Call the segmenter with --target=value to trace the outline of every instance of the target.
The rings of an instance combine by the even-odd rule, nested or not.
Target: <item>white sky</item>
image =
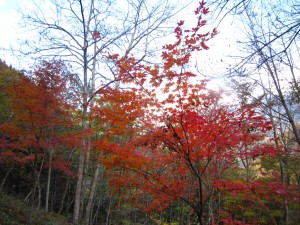
[[[227,56],[232,55],[239,55],[237,40],[238,39],[242,40],[242,31],[233,25],[233,17],[227,16],[218,29],[219,33],[216,37],[206,44],[211,48],[207,51],[202,51],[197,54],[197,60],[198,66],[202,75],[212,76],[217,74],[220,75],[223,73],[230,62],[234,65],[233,59]],[[19,65],[24,65],[24,60],[20,61],[7,52],[4,53],[1,49],[13,46],[20,39],[24,38],[25,33],[18,33],[18,23],[20,20],[20,15],[17,9],[25,6],[30,8],[32,4],[32,0],[0,0],[0,59],[5,60],[7,64],[19,69],[24,69]],[[220,79],[221,80],[213,80],[210,87],[214,88],[220,86],[224,87],[224,81]],[[186,10],[186,16],[179,18],[188,19],[191,15],[190,10]],[[215,27],[218,24],[212,24],[211,28]],[[242,21],[234,21],[235,25]],[[213,22],[208,19],[209,24]],[[196,5],[199,0],[195,0]],[[176,0],[179,2],[184,0]]]
[[[17,35],[17,26],[19,19],[20,21],[20,16],[17,11],[17,9],[22,1],[23,0],[0,0],[0,29],[1,33],[0,38],[0,49],[3,48],[9,48],[9,46],[16,42],[19,37]],[[0,57],[3,61],[4,59],[8,64],[12,64],[15,60],[8,54],[6,52],[4,56],[2,52],[1,53]]]
[[[211,48],[206,51],[202,51],[196,54],[197,62],[201,75],[209,75],[205,79],[225,71],[227,64],[223,62],[231,60],[226,56],[232,53],[236,47],[236,43],[233,37],[233,27],[231,26],[232,18],[226,16],[226,21],[223,21],[223,25],[218,28],[219,34],[206,44]],[[0,29],[1,33],[0,38],[0,48],[9,48],[9,46],[14,47],[18,40],[24,38],[25,34],[19,33],[18,27],[18,23],[21,17],[17,10],[22,7],[22,5],[28,8],[32,2],[31,0],[0,0]],[[29,69],[23,67],[26,66],[32,67],[34,65],[29,65],[31,61],[24,61],[27,59],[20,60],[7,52],[2,55],[3,51],[0,51],[0,59],[5,61],[7,64],[19,69]],[[209,83],[209,88],[217,89],[220,87],[227,89],[224,85],[223,79],[217,79]],[[187,16],[182,17],[186,20],[192,15],[190,9],[186,9]],[[211,30],[216,26],[212,23],[210,30]],[[200,75],[198,79],[204,79]],[[184,24],[188,24],[187,20]],[[191,63],[193,67],[195,63]],[[208,20],[208,23],[213,22]],[[183,12],[180,17],[184,14]],[[196,0],[196,5],[198,1]],[[176,24],[174,24],[175,29]]]
[[[222,22],[221,26],[217,28],[219,34],[206,44],[211,48],[206,51],[202,51],[196,54],[197,61],[197,65],[200,71],[201,75],[206,75],[208,79],[216,75],[222,75],[229,63],[234,64],[233,59],[228,56],[231,55],[239,55],[237,39],[241,39],[241,31],[232,24],[236,24],[240,21],[233,21],[234,17],[228,16]],[[1,51],[4,48],[15,47],[18,39],[22,39],[29,34],[21,33],[21,31],[18,27],[18,22],[20,22],[20,13],[18,13],[18,8],[32,8],[29,6],[33,5],[33,0],[0,0],[0,55],[0,59],[5,61],[7,64],[19,69],[29,69],[23,66],[32,67],[31,62],[25,59],[20,60],[18,59],[8,52]],[[180,21],[183,18],[188,25],[189,20],[192,16],[191,9],[194,10],[194,6],[197,5],[198,0],[195,0],[195,4],[186,9],[186,13],[181,13],[179,17]],[[223,79],[213,79],[209,84],[209,88],[217,89],[220,87],[228,90]],[[207,19],[210,27],[209,31],[218,24],[211,24],[214,22],[208,18]],[[204,77],[200,75],[198,79],[202,79]],[[190,65],[196,64],[194,60]],[[35,0],[39,2],[44,0]],[[181,0],[172,0],[180,2]]]
[[[17,23],[19,20],[19,16],[16,9],[18,6],[18,2],[20,2],[20,0],[0,0],[0,28],[1,32],[0,39],[0,46],[2,47],[10,43],[10,39],[15,38],[15,32]]]
[[[230,60],[226,56],[232,53],[236,47],[235,39],[233,33],[235,33],[231,23],[232,18],[226,16],[227,21],[223,21],[222,26],[218,27],[219,34],[213,39],[207,43],[210,48],[208,51],[203,51],[197,54],[197,64],[199,68],[202,75],[215,75],[216,73],[220,73],[225,70],[227,65],[223,62]],[[10,46],[14,47],[18,40],[23,38],[25,34],[19,33],[18,27],[18,23],[20,20],[20,14],[18,13],[18,9],[24,7],[29,8],[33,1],[29,0],[0,0],[0,29],[1,33],[0,38],[0,48],[9,48]],[[6,61],[7,64],[12,66],[18,69],[23,69],[22,64],[28,66],[28,63],[23,60],[18,60],[13,56],[6,51],[4,55],[2,50],[0,51],[0,59]],[[190,9],[187,9],[186,11],[187,15],[182,18],[188,20],[191,15]],[[218,80],[213,82],[213,86],[218,85],[216,86],[222,85],[222,81]],[[198,0],[195,0],[195,4],[192,5],[197,5]],[[212,24],[211,29],[216,26]],[[189,23],[186,20],[185,24]],[[174,28],[176,25],[174,23]],[[179,16],[182,17],[182,14]],[[188,7],[190,8],[194,6]]]

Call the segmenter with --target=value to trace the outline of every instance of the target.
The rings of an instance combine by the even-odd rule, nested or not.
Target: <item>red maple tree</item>
[[[191,29],[184,29],[184,21],[180,21],[175,30],[176,42],[172,44],[165,45],[162,53],[163,65],[146,65],[129,56],[121,58],[116,55],[109,56],[110,60],[115,60],[119,70],[119,80],[136,85],[136,92],[140,91],[143,98],[136,99],[135,104],[148,106],[139,112],[145,117],[137,122],[142,129],[134,133],[135,137],[128,140],[126,145],[110,144],[107,150],[110,167],[115,166],[120,167],[128,171],[124,176],[113,177],[114,183],[123,186],[138,187],[152,197],[151,204],[147,206],[148,209],[163,210],[173,201],[180,199],[192,208],[192,212],[197,216],[198,224],[204,224],[204,219],[214,225],[232,215],[223,215],[220,209],[222,195],[241,193],[258,188],[257,180],[249,176],[239,180],[231,175],[233,170],[244,170],[242,164],[257,158],[268,155],[273,156],[277,154],[277,150],[273,147],[267,137],[267,133],[271,128],[270,123],[250,105],[238,106],[222,104],[220,93],[210,90],[206,87],[207,81],[196,81],[196,74],[186,69],[194,52],[208,49],[206,42],[217,34],[216,30],[202,34],[200,29],[207,23],[202,17],[209,11],[203,0],[195,11],[197,22],[195,27]],[[99,150],[103,151],[104,142],[100,142]],[[113,120],[116,127],[119,120]],[[126,111],[121,114],[126,116]],[[128,128],[122,127],[121,131]],[[255,203],[255,197],[251,203]],[[114,113],[118,114],[117,108]],[[127,91],[128,95],[133,94]],[[121,121],[126,121],[124,117]]]
[[[42,62],[32,76],[28,76],[20,74],[17,80],[7,87],[5,91],[10,97],[13,119],[0,125],[1,137],[0,150],[1,148],[1,157],[6,156],[7,160],[12,160],[22,166],[25,165],[30,167],[32,172],[31,180],[32,188],[30,196],[31,209],[34,204],[40,173],[45,165],[66,173],[68,175],[72,174],[69,167],[69,163],[55,152],[59,152],[63,144],[67,132],[72,131],[73,121],[72,111],[74,108],[65,97],[67,92],[66,79],[62,76],[65,68],[64,64],[58,61],[51,62]],[[29,214],[29,220],[31,220],[31,214]],[[50,160],[50,164],[46,162]]]

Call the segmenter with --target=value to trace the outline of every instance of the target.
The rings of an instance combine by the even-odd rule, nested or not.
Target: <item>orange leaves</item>
[[[143,96],[133,90],[124,91],[116,89],[107,88],[98,93],[102,96],[98,101],[99,106],[95,106],[93,110],[93,115],[94,113],[96,119],[105,122],[111,121],[109,122],[117,124],[120,126],[127,126],[132,122],[139,118],[142,114],[143,105],[147,104],[146,99],[144,102]],[[124,127],[121,130],[126,128]]]
[[[175,62],[173,58],[169,57],[165,62],[164,65],[164,69],[167,70],[171,68],[174,64],[174,62]]]
[[[197,75],[191,72],[187,72],[189,71],[182,73],[184,76],[189,77],[196,77]]]
[[[205,2],[200,2],[198,7],[195,11],[197,20],[194,27],[187,29],[183,29],[186,23],[182,20],[178,22],[177,26],[174,30],[174,34],[176,38],[176,42],[164,45],[163,47],[162,56],[162,64],[161,68],[157,65],[145,65],[131,56],[120,57],[116,54],[112,54],[108,56],[109,59],[114,61],[118,68],[118,72],[117,80],[124,83],[134,84],[138,89],[144,91],[148,94],[152,92],[146,86],[149,84],[156,89],[158,88],[163,89],[168,89],[164,86],[166,83],[172,85],[182,82],[182,78],[186,79],[194,74],[185,71],[185,66],[189,63],[193,52],[209,49],[206,42],[215,36],[217,33],[215,29],[211,32],[201,33],[201,28],[207,24],[206,20],[202,19],[202,16],[208,13],[208,8],[205,7]]]
[[[203,42],[200,43],[200,44],[203,49],[208,50],[210,48]]]
[[[161,54],[161,64],[145,64],[127,55],[121,58],[116,55],[111,55],[109,59],[114,60],[118,68],[116,79],[122,83],[135,88],[130,90],[115,89],[107,87],[99,92],[97,104],[91,111],[91,117],[97,137],[95,147],[99,154],[99,159],[111,172],[120,171],[120,177],[114,177],[114,184],[122,188],[134,184],[152,197],[152,207],[166,207],[170,202],[180,198],[185,200],[192,206],[194,211],[199,211],[200,206],[215,198],[219,198],[220,191],[226,190],[219,186],[235,167],[238,160],[248,159],[257,155],[269,155],[274,150],[268,145],[258,147],[258,142],[263,140],[270,125],[250,107],[236,108],[220,103],[221,93],[207,89],[206,85],[207,81],[199,81],[191,78],[197,75],[187,69],[194,52],[209,49],[207,42],[217,34],[216,28],[209,32],[201,33],[202,29],[208,22],[203,18],[209,11],[203,0],[195,11],[196,17],[195,27],[184,29],[185,21],[180,21],[174,31],[175,42],[165,45]],[[233,194],[238,194],[237,190],[246,189],[244,184],[235,183]]]
[[[152,76],[152,77],[156,78],[157,77],[159,73],[159,69],[157,65],[155,68],[151,69],[149,69],[149,71]]]
[[[5,123],[0,126],[0,131],[7,136],[6,145],[9,149],[25,151],[30,147],[30,151],[26,157],[15,158],[18,162],[23,163],[34,159],[35,155],[44,154],[49,149],[57,148],[59,144],[63,144],[62,137],[64,133],[62,128],[69,129],[73,124],[71,111],[72,107],[64,99],[66,92],[66,79],[62,77],[65,67],[61,62],[57,61],[50,62],[42,62],[32,76],[19,75],[19,79],[15,81],[5,90],[11,101],[11,109],[14,117],[12,122]]]
[[[68,110],[69,106],[63,99],[63,92],[65,91],[64,80],[59,74],[63,72],[59,70],[59,66],[63,66],[57,63],[54,65],[44,62],[31,79],[25,76],[24,75],[10,87],[7,90],[12,99],[12,106],[16,116],[16,119],[28,124],[32,129],[36,129],[39,127],[51,127],[56,126],[59,121],[61,125],[66,122],[57,115],[67,113],[63,110]]]
[[[106,88],[99,93],[100,97],[95,108],[91,109],[94,122],[94,129],[99,131],[99,135],[98,139],[95,143],[97,152],[98,150],[100,154],[99,160],[109,169],[112,169],[116,166],[127,168],[127,169],[140,167],[143,158],[136,150],[138,143],[136,143],[143,131],[143,127],[146,122],[144,120],[145,108],[147,108],[147,102],[140,93],[135,90],[125,90]]]

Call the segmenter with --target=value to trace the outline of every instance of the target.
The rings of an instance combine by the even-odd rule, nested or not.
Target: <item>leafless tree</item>
[[[105,56],[115,53],[123,56],[131,54],[142,60],[149,60],[154,56],[157,49],[156,41],[173,30],[168,28],[168,21],[189,3],[187,2],[179,7],[166,0],[161,1],[135,0],[90,0],[86,1],[80,0],[52,0],[39,4],[33,0],[34,10],[22,10],[23,21],[25,30],[32,32],[36,35],[24,40],[17,52],[34,59],[57,58],[69,63],[80,78],[82,121],[82,131],[89,127],[88,111],[95,95],[101,89],[119,82],[115,74],[114,64]],[[87,204],[83,204],[84,187],[86,175],[91,163],[90,156],[91,152],[90,138],[85,137],[82,141],[82,150],[79,157],[78,174],[74,205],[73,224],[79,224],[84,211],[85,224],[90,224],[92,202],[96,187],[100,166],[98,162],[94,167],[93,176]]]
[[[284,148],[286,153],[289,157],[278,156],[281,172],[281,180],[284,185],[288,185],[288,175],[292,173],[299,187],[297,168],[295,164],[291,163],[295,157],[299,158],[300,141],[299,124],[299,114],[300,116],[298,96],[300,72],[297,62],[299,62],[299,48],[300,16],[299,10],[300,5],[295,1],[267,1],[243,0],[234,5],[229,5],[228,1],[220,1],[218,6],[222,6],[220,10],[225,10],[225,7],[229,7],[222,16],[232,13],[240,19],[244,33],[242,34],[243,40],[238,41],[241,50],[240,57],[236,64],[230,70],[228,74],[235,79],[234,85],[236,90],[242,97],[243,103],[251,103],[258,102],[262,103],[262,111],[269,117],[273,124],[273,134],[276,146],[280,146]],[[285,207],[285,223],[289,223],[290,218],[287,204]]]
[[[262,50],[270,44],[276,42],[280,42],[282,38],[285,40],[286,44],[285,48],[280,51],[274,53],[275,55],[283,53],[286,48],[287,49],[292,46],[295,41],[299,40],[300,24],[300,16],[299,12],[300,8],[299,2],[296,0],[284,1],[286,0],[280,0],[272,1],[268,0],[264,1],[258,0],[244,0],[234,1],[223,0],[219,1],[215,1],[209,2],[214,9],[216,22],[217,20],[220,26],[223,20],[226,16],[234,16],[236,21],[240,21],[241,18],[244,17],[248,18],[249,15],[254,18],[254,17],[263,19],[255,25],[268,25],[264,22],[268,21],[268,23],[272,25],[272,30],[270,34],[270,38],[266,42],[262,44],[258,50]],[[250,54],[246,60],[254,56],[254,55],[259,52],[255,51]]]

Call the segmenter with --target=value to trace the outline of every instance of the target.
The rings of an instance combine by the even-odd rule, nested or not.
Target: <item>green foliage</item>
[[[15,80],[18,79],[18,71],[9,67],[3,62],[2,62],[0,58],[0,122],[6,121],[10,119],[11,119],[12,113],[11,114],[10,100],[8,96],[4,92],[4,88],[8,86],[10,84]]]
[[[267,171],[277,170],[278,171],[280,166],[279,165],[279,161],[275,160],[271,157],[267,156],[269,157],[264,157],[261,161],[261,168],[262,168]]]
[[[28,208],[26,204],[20,200],[14,197],[6,195],[1,194],[0,197],[0,224],[3,225],[25,225],[27,216]],[[52,213],[46,213],[40,210],[36,210],[33,215],[33,221],[32,225],[71,225],[67,220],[67,219],[60,215]]]
[[[176,222],[171,222],[171,223],[164,220],[165,219],[160,218],[160,216],[156,214],[157,215],[153,215],[151,218],[154,224],[157,225],[177,225],[180,223]]]

